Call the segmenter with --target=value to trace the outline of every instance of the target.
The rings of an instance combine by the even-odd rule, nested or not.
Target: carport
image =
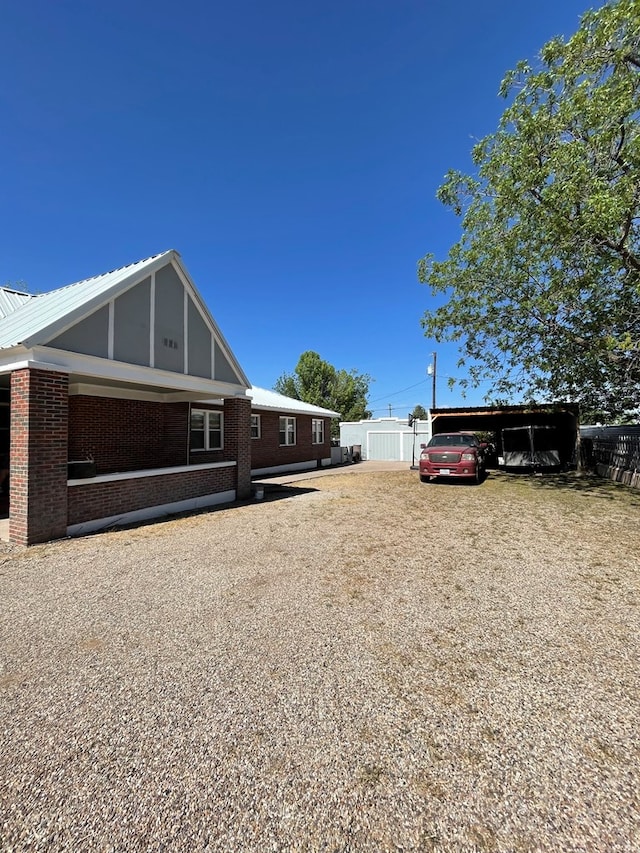
[[[476,433],[493,433],[495,437],[496,456],[502,456],[502,431],[516,427],[545,426],[555,427],[557,431],[561,463],[565,467],[579,467],[580,458],[579,435],[579,406],[575,404],[542,404],[534,406],[513,406],[457,408],[436,408],[431,411],[431,422],[432,434],[448,432],[468,431]]]

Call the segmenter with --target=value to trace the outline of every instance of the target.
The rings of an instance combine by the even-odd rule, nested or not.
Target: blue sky
[[[467,394],[447,388],[447,376],[460,376],[454,345],[436,345],[424,337],[419,321],[431,298],[427,287],[417,284],[416,261],[428,251],[442,258],[459,235],[459,222],[434,197],[448,168],[471,170],[470,151],[474,141],[493,131],[506,104],[496,95],[503,75],[521,59],[533,59],[549,37],[573,34],[589,0],[492,0],[450,3],[421,0],[337,0],[321,4],[299,0],[146,2],[78,0],[7,0],[2,9],[0,185],[0,282],[24,281],[32,292],[46,291],[175,247],[252,383],[270,389],[282,372],[292,372],[302,351],[313,350],[336,367],[371,375],[369,402],[375,416],[404,415],[417,404],[430,406],[432,384],[427,372],[433,350],[438,352],[437,405],[481,404],[486,388]]]

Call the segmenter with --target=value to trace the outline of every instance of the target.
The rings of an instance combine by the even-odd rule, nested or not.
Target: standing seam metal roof
[[[56,325],[66,320],[74,319],[73,315],[83,309],[82,315],[86,315],[103,301],[106,294],[129,277],[136,278],[148,268],[158,265],[177,254],[174,249],[145,259],[100,275],[85,279],[44,294],[35,295],[21,294],[27,297],[20,306],[0,320],[0,349],[25,344],[31,346],[45,343],[57,332]],[[8,297],[14,303],[16,298]]]
[[[0,320],[4,319],[11,314],[12,314],[32,298],[31,294],[14,290],[6,287],[0,287]]]
[[[341,417],[340,413],[334,411],[285,396],[274,391],[254,386],[252,386],[248,393],[252,398],[252,408],[260,409],[261,408],[280,411],[296,412],[303,414],[315,415],[329,417]]]

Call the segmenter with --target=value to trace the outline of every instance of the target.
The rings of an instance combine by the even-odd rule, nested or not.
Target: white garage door
[[[402,441],[403,433],[398,431],[393,432],[367,432],[367,459],[371,460],[390,461],[402,461]]]

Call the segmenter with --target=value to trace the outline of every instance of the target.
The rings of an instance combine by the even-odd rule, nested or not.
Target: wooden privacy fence
[[[636,488],[640,488],[640,426],[630,426],[626,427],[603,427],[596,430],[590,429],[591,435],[582,436],[585,462],[601,476],[629,485]]]

